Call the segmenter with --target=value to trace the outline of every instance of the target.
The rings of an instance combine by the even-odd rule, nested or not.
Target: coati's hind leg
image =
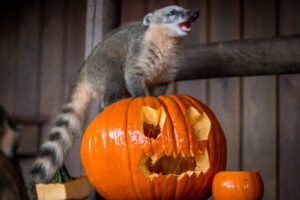
[[[93,86],[88,81],[82,80],[76,84],[73,90],[68,103],[64,105],[62,110],[60,114],[58,114],[50,131],[40,149],[39,154],[31,169],[31,174],[34,182],[46,182],[50,180],[58,169],[63,164],[64,158],[67,153],[71,148],[74,142],[82,133],[82,129],[84,122],[85,114],[88,108],[92,101],[97,95]]]

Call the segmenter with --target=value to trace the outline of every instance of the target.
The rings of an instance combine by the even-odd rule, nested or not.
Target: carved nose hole
[[[145,122],[143,124],[143,128],[144,132],[143,132],[146,137],[152,138],[156,139],[161,132],[161,129],[159,125],[154,126],[153,124],[149,124]]]

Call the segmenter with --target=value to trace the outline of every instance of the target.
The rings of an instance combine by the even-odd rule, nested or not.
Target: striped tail
[[[85,114],[89,106],[92,101],[96,96],[91,85],[86,82],[82,81],[77,84],[72,93],[70,102],[65,105],[64,106],[61,113],[57,115],[57,117],[52,128],[49,133],[45,141],[42,145],[38,156],[31,169],[31,173],[34,183],[42,182],[46,182],[51,180],[56,171],[61,167],[64,161],[66,155],[71,148],[75,140],[79,138],[81,134],[84,123]]]

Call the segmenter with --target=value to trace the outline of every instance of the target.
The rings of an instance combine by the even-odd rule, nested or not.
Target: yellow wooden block
[[[80,177],[73,180],[63,183],[43,184],[37,184],[36,187],[37,196],[39,200],[52,200],[73,199],[83,199],[89,196],[90,192],[89,183],[86,177]]]

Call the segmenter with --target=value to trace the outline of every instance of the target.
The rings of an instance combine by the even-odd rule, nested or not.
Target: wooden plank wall
[[[242,169],[251,169],[259,171],[267,184],[265,184],[265,199],[276,199],[276,193],[277,189],[276,180],[276,116],[276,76],[263,76],[261,77],[247,77],[242,79],[242,101],[243,109],[241,125],[242,123]],[[243,36],[245,39],[252,38],[258,38],[271,36],[275,36],[276,24],[276,13],[275,0],[265,1],[263,5],[256,1],[245,0],[244,5],[244,26]]]
[[[300,137],[299,131],[300,127],[300,74],[295,75],[283,75],[278,77],[277,82],[277,103],[279,115],[278,116],[278,124],[277,128],[278,134],[277,149],[278,177],[277,177],[279,184],[278,190],[279,199],[281,200],[285,199],[290,200],[294,199],[300,196],[300,181],[299,177],[300,171],[300,161],[299,157],[300,149],[299,145]],[[279,16],[277,21],[278,25],[277,30],[279,35],[287,35],[300,33],[300,15],[299,11],[300,7],[300,1],[294,0],[279,0],[278,11]]]
[[[50,125],[50,120],[59,110],[64,101],[80,66],[84,58],[85,48],[86,0],[80,0],[74,1],[68,0],[15,0],[11,1],[1,1],[0,8],[0,23],[1,27],[0,36],[0,84],[1,90],[0,101],[8,110],[14,116],[21,116],[26,119],[43,118],[47,118]],[[22,153],[36,153],[37,146],[37,129],[24,127],[24,137],[29,144],[21,145]],[[78,175],[81,173],[80,169],[79,148],[80,142],[78,142],[65,163],[69,168],[72,174]],[[32,158],[26,159],[20,159],[26,180],[29,181],[28,176],[29,168],[33,160]],[[49,127],[48,125],[44,128],[43,133],[47,133]],[[34,130],[35,133],[28,132]]]
[[[0,80],[0,101],[12,114],[29,118],[51,118],[59,109],[70,89],[77,72],[83,60],[103,37],[107,30],[103,28],[104,20],[103,4],[106,0],[27,0],[1,1],[0,6]],[[299,147],[300,137],[298,133],[300,121],[300,74],[293,75],[217,78],[176,82],[169,87],[168,93],[184,93],[189,94],[208,104],[215,112],[221,123],[226,135],[228,146],[228,170],[258,170],[262,175],[265,182],[265,199],[293,200],[300,195],[300,181],[298,177],[300,173]],[[300,2],[296,0],[268,0],[264,1],[252,0],[230,0],[226,1],[214,0],[122,0],[120,17],[121,25],[132,21],[141,20],[146,13],[166,5],[176,4],[189,8],[200,8],[200,18],[184,44],[187,45],[272,36],[296,34],[300,32]],[[65,163],[73,175],[84,174],[79,159],[79,141]],[[26,176],[32,159],[22,159],[23,172]],[[97,114],[99,107],[97,101],[93,107],[90,119]],[[26,132],[27,141],[36,142],[34,138],[27,140],[35,135]],[[26,148],[32,146],[34,153],[36,145],[27,145]],[[48,124],[44,129],[45,134],[49,128]]]

